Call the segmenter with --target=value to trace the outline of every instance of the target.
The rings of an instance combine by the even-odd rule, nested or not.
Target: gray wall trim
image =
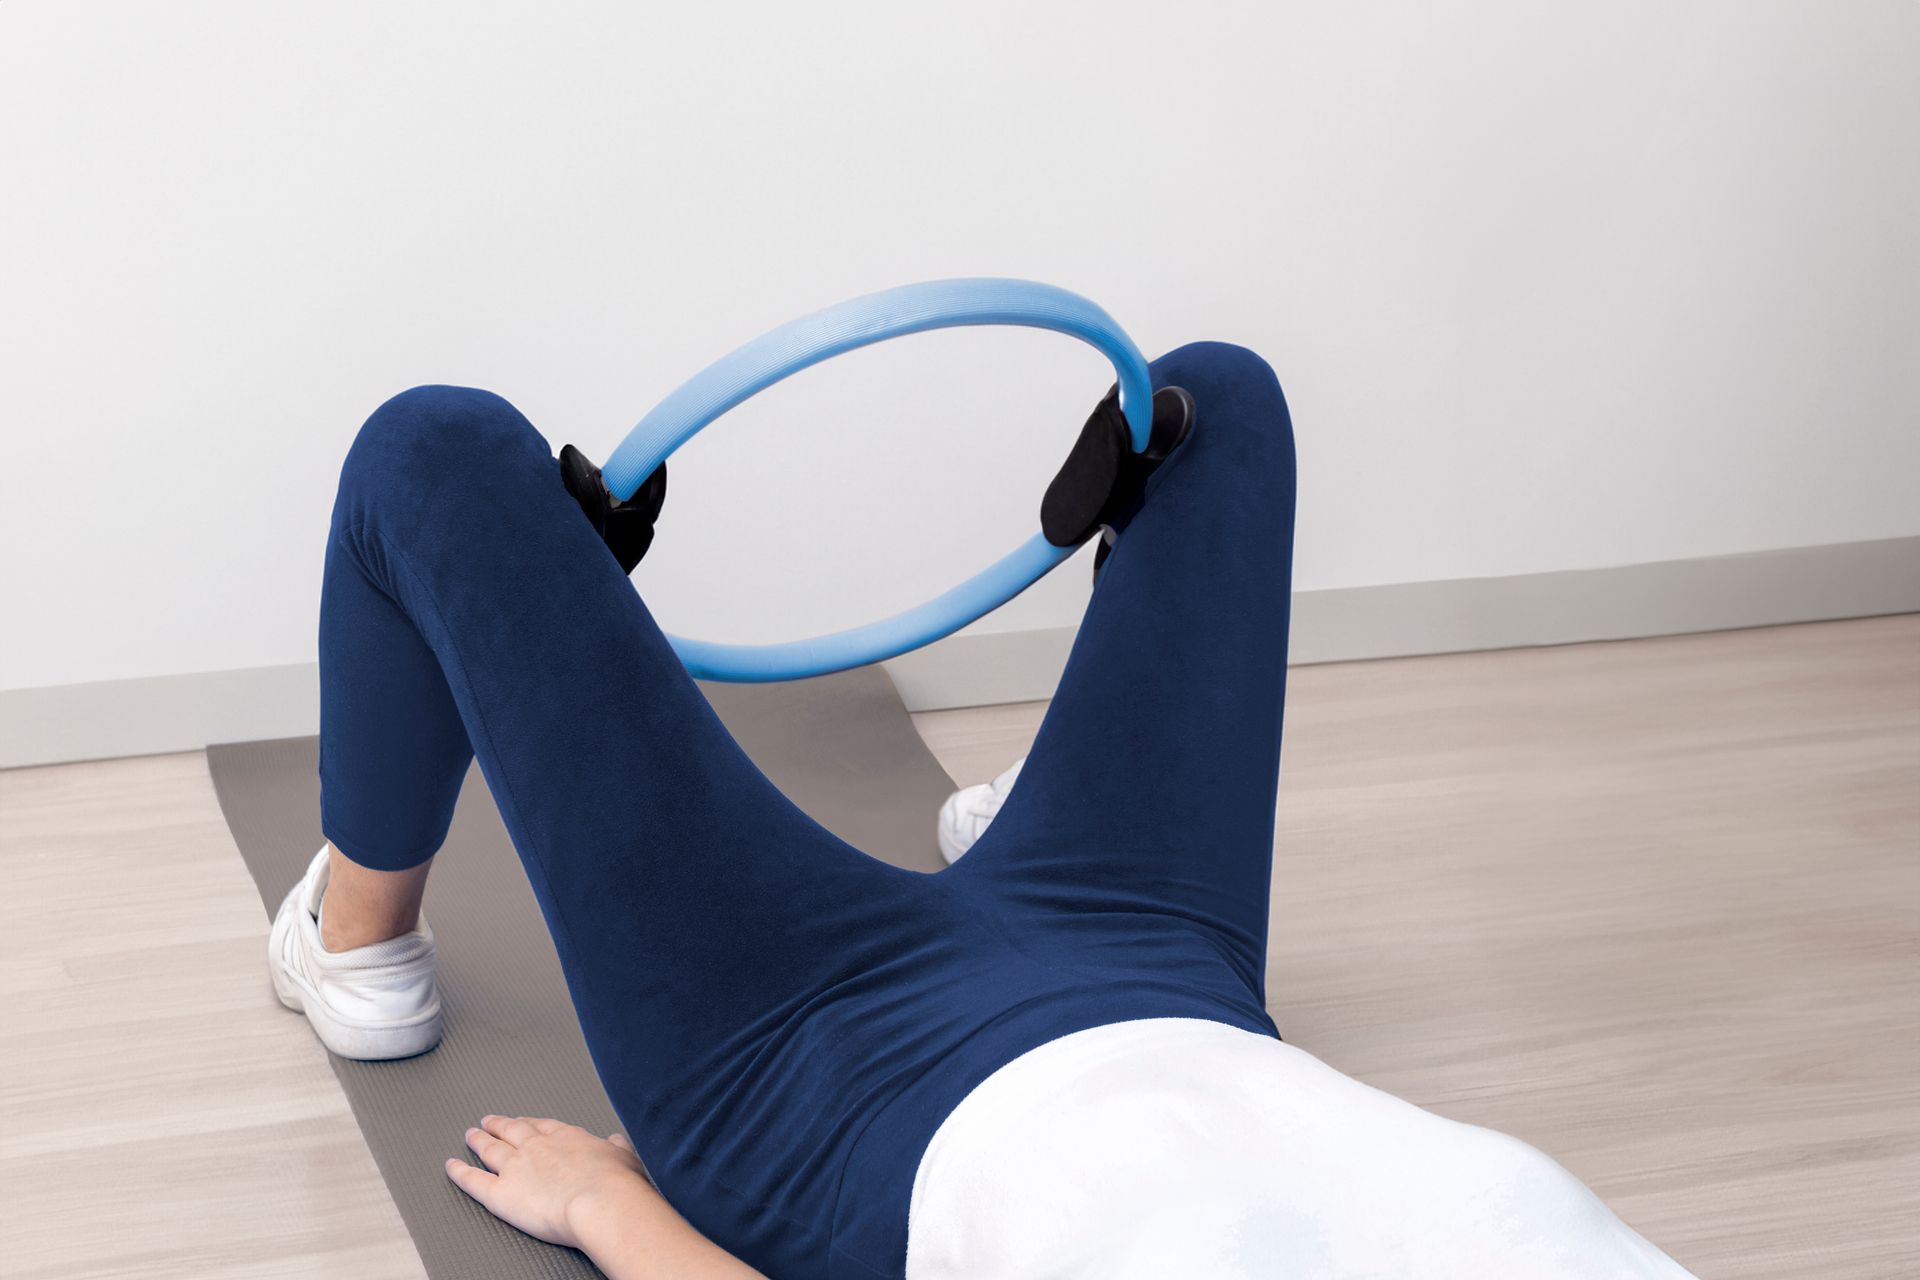
[[[1300,664],[1618,639],[1920,611],[1920,536],[1586,570],[1311,591],[1295,594],[1291,643],[1293,663]],[[306,735],[317,730],[317,672],[313,663],[0,691],[0,768],[195,749],[214,743]],[[1052,694],[1073,639],[1073,627],[959,635],[885,664],[909,708],[915,711],[1042,699]]]

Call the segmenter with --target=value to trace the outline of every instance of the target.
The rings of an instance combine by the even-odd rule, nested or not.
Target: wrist
[[[703,1237],[676,1212],[644,1176],[636,1171],[593,1187],[569,1203],[566,1217],[576,1245],[612,1280],[659,1280],[666,1277],[682,1280],[765,1280],[760,1274]]]
[[[569,1231],[582,1250],[592,1252],[594,1243],[614,1239],[623,1226],[629,1226],[664,1207],[665,1202],[644,1176],[636,1172],[607,1177],[576,1195],[568,1202],[564,1214]]]

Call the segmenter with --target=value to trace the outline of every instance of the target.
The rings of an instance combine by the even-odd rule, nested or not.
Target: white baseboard
[[[1293,665],[1634,638],[1920,611],[1920,536],[1573,571],[1297,592],[1293,600],[1289,648]],[[1074,636],[1073,627],[997,634],[960,635],[886,664],[910,709],[921,710],[1047,698],[1057,684]]]
[[[316,662],[0,691],[0,768],[193,750],[212,744],[309,735],[317,733],[319,681]]]
[[[1586,570],[1299,592],[1294,596],[1290,660],[1299,664],[1619,639],[1920,611],[1920,536]],[[317,668],[312,663],[0,691],[0,768],[195,749],[214,743],[307,735],[317,732]],[[1042,699],[1052,694],[1072,643],[1073,627],[957,635],[885,664],[910,709],[917,711]]]

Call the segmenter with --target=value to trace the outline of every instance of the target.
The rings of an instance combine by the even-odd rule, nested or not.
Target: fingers
[[[497,1212],[494,1202],[498,1186],[498,1176],[460,1160],[450,1158],[445,1163],[445,1169],[451,1181],[464,1192],[491,1212]]]
[[[480,1127],[493,1136],[517,1147],[539,1132],[529,1120],[523,1117],[511,1117],[488,1115],[482,1118]]]
[[[489,1170],[497,1173],[501,1170],[503,1163],[515,1153],[515,1147],[481,1128],[469,1128],[464,1134],[467,1145]]]

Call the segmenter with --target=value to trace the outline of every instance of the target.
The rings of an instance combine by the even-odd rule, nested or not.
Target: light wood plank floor
[[[1292,678],[1274,885],[1270,1004],[1287,1037],[1351,1074],[1453,1116],[1514,1132],[1551,1152],[1702,1277],[1904,1277],[1920,1275],[1920,882],[1920,618],[1906,617],[1670,639],[1295,669]],[[266,995],[259,901],[220,819],[201,755],[193,754],[0,772],[0,1275],[16,1280],[86,1277],[419,1277],[420,1266],[315,1041]],[[1043,708],[1035,705],[921,715],[920,728],[956,777],[982,781],[1026,748]]]

